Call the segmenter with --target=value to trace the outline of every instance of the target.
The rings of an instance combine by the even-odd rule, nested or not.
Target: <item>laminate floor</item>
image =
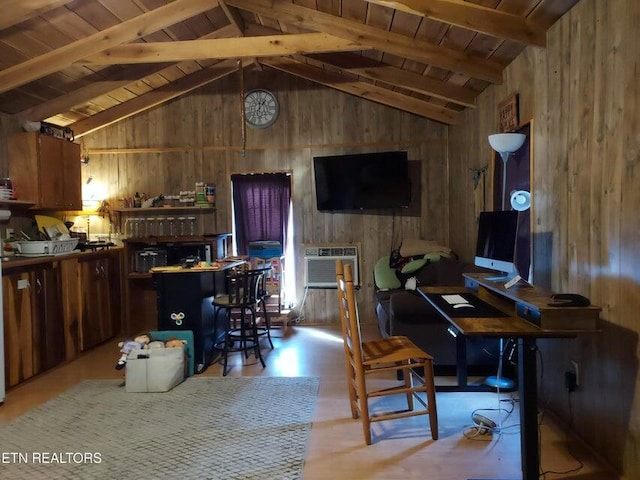
[[[422,479],[437,480],[493,479],[521,479],[518,401],[511,394],[484,392],[438,392],[437,402],[440,430],[439,440],[432,441],[427,418],[423,416],[373,424],[373,445],[365,446],[360,420],[351,419],[343,362],[343,348],[338,328],[329,327],[295,326],[285,332],[277,329],[274,334],[275,350],[263,349],[268,367],[264,368],[251,356],[246,361],[241,354],[234,354],[230,360],[232,366],[229,376],[319,376],[321,381],[304,474],[305,480],[379,479],[392,480]],[[71,362],[39,376],[9,391],[0,410],[0,422],[8,422],[84,379],[124,378],[124,373],[113,368],[119,355],[115,339]],[[541,415],[541,470],[548,473],[540,477],[545,479],[616,480],[616,476],[611,473],[575,440],[568,439],[566,433],[553,424],[548,417]],[[501,434],[473,436],[471,413],[477,409],[503,427]],[[221,376],[222,366],[215,362],[202,375]],[[374,330],[365,328],[365,338],[375,336]],[[449,378],[437,377],[437,383],[450,382]],[[381,385],[391,382],[391,378],[380,378]]]

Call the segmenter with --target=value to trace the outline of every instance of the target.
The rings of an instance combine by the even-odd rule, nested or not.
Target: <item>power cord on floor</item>
[[[308,287],[309,286],[305,286],[304,291],[303,297],[299,307],[297,308],[293,307],[290,311],[288,316],[290,322],[294,322],[298,324],[305,319],[304,309],[304,305],[307,297]]]
[[[465,438],[477,440],[488,441],[492,440],[494,434],[502,435],[507,434],[519,434],[519,423],[507,425],[502,424],[509,418],[515,409],[516,398],[512,398],[499,399],[499,404],[506,403],[511,407],[506,408],[499,406],[496,408],[483,408],[474,410],[471,415],[472,424],[465,427],[462,434]],[[479,412],[497,412],[500,419],[498,423]],[[502,418],[503,413],[507,415]]]
[[[572,458],[577,462],[577,467],[563,471],[547,470],[543,470],[540,467],[540,479],[545,480],[547,475],[551,474],[560,475],[565,475],[578,472],[584,467],[583,463],[575,453],[571,450],[570,436],[570,432],[574,422],[571,398],[572,392],[567,390],[567,400],[569,415],[569,421],[564,431],[565,435],[565,440],[567,447],[567,451]],[[546,405],[543,388],[542,389],[544,374],[544,363],[541,353],[537,347],[536,348],[537,355],[539,363],[540,378],[538,382],[540,386],[540,396],[542,405]],[[539,458],[541,458],[541,441],[542,437],[541,432],[541,426],[544,420],[545,414],[545,410],[544,408],[539,412],[538,427],[538,446]]]
[[[567,391],[567,401],[569,413],[569,422],[564,430],[567,452],[577,464],[574,468],[568,469],[563,471],[549,470],[540,471],[542,480],[546,479],[547,474],[563,475],[575,473],[581,470],[584,466],[584,464],[573,450],[570,435],[571,429],[573,425],[573,412],[571,398],[572,392]]]

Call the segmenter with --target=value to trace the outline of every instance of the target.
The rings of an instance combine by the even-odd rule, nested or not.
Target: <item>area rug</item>
[[[63,479],[96,480],[145,479],[227,480],[238,479],[301,479],[319,382],[315,377],[191,377],[170,391],[163,393],[126,393],[120,381],[100,380],[83,382],[23,416],[0,427],[0,478],[15,480]]]

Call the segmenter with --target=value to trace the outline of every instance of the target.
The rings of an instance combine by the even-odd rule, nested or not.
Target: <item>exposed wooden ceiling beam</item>
[[[193,73],[150,92],[82,120],[68,126],[74,131],[75,137],[79,137],[149,109],[207,84],[237,71],[238,69],[236,60],[229,59]]]
[[[377,81],[381,81],[394,86],[398,86],[419,93],[435,97],[467,107],[475,108],[475,102],[478,92],[443,81],[397,68],[362,56],[348,53],[337,53],[333,54],[314,54],[305,56],[323,63],[334,66],[357,75]]]
[[[70,2],[72,0],[23,0],[19,1],[11,0],[0,0],[0,11],[3,12],[2,17],[0,17],[0,30],[4,29],[35,17],[43,13],[56,8]]]
[[[144,14],[131,19],[55,50],[0,71],[0,93],[7,91],[62,69],[87,56],[101,51],[113,46],[132,41],[211,9],[218,5],[218,0],[174,0],[173,2]]]
[[[299,53],[307,53],[362,50],[367,48],[359,44],[347,39],[337,37],[324,33],[306,33],[300,34],[278,35],[227,39],[199,40],[146,43],[138,43],[113,47],[84,59],[78,63],[93,64],[116,64],[168,62],[202,59],[244,58],[287,55]]]
[[[302,77],[314,82],[378,103],[382,104],[450,125],[459,123],[458,113],[449,109],[424,102],[415,98],[392,91],[388,89],[356,80],[345,75],[341,75],[284,57],[261,59],[263,64],[296,76]]]
[[[517,41],[524,44],[542,47],[546,47],[546,31],[544,27],[524,17],[504,12],[472,3],[456,0],[366,0],[366,1],[457,26],[463,28],[479,32],[502,39]]]
[[[229,7],[223,0],[219,0],[219,4],[225,15],[230,22],[233,27],[237,30],[237,36],[242,37],[246,36],[245,31],[245,23],[237,9],[234,7]],[[258,70],[262,70],[262,66],[259,62],[257,58],[253,58],[252,61],[254,65]]]
[[[320,31],[350,40],[363,45],[367,45],[375,49],[464,74],[493,83],[501,83],[503,66],[494,60],[478,58],[462,51],[411,38],[340,17],[297,5],[285,0],[226,0],[228,4],[245,10],[276,19],[285,23],[309,30]]]
[[[39,104],[34,107],[18,113],[16,117],[21,120],[30,120],[35,121],[45,119],[62,112],[66,112],[79,105],[118,89],[123,88],[146,77],[157,73],[161,74],[166,68],[170,68],[175,64],[161,63],[159,64],[149,64],[131,65],[116,74],[104,79],[92,82],[84,86],[46,102]],[[231,25],[227,25],[202,38],[230,38],[236,36],[236,29]]]

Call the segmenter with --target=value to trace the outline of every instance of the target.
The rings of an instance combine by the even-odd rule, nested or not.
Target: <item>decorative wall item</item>
[[[498,105],[498,116],[499,132],[511,132],[516,130],[519,125],[519,115],[518,94],[514,93]]]

